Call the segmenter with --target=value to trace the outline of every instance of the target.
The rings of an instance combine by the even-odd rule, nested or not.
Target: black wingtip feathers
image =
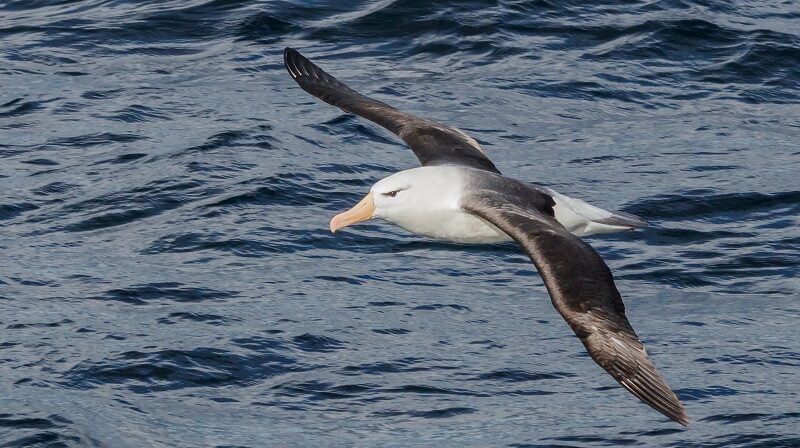
[[[296,61],[298,57],[302,57],[299,52],[287,46],[284,51],[284,64],[286,68],[290,75],[293,79],[297,79],[302,73],[297,67]]]

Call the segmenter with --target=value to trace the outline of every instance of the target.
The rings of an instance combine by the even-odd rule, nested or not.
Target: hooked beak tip
[[[349,210],[335,216],[331,219],[329,227],[332,233],[334,233],[340,229],[359,222],[372,218],[374,211],[374,204],[371,192],[357,204]]]

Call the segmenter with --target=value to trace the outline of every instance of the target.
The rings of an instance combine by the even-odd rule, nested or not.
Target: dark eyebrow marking
[[[388,192],[384,193],[380,193],[384,196],[395,197],[397,193],[408,189],[412,187],[408,186],[407,186]]]

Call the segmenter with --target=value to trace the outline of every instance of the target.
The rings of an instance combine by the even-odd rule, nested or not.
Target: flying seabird
[[[648,225],[641,218],[623,213],[612,213],[540,186],[505,177],[486,156],[477,141],[458,129],[400,111],[391,106],[358,93],[321,69],[294,49],[286,48],[284,55],[285,65],[291,76],[304,91],[330,104],[379,124],[399,137],[410,147],[423,166],[398,172],[377,182],[360,202],[350,209],[333,217],[329,223],[332,232],[371,218],[381,218],[414,233],[437,239],[462,243],[486,243],[513,240],[527,253],[540,274],[555,307],[584,345],[593,360],[609,373],[617,382],[649,406],[682,425],[688,425],[688,418],[682,404],[655,368],[625,314],[625,309],[609,268],[595,250],[578,236],[637,228]]]

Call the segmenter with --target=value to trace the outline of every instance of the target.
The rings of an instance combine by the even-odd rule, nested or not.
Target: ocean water
[[[796,1],[696,0],[569,2],[550,1],[232,1],[0,0],[0,445],[4,447],[796,447],[800,445],[800,6]],[[379,127],[317,101],[298,88],[281,65],[285,46],[295,47],[354,88],[401,108],[460,127],[476,138],[503,172],[609,208],[641,215],[653,225],[641,231],[588,238],[614,272],[631,320],[660,370],[686,406],[692,422],[686,430],[637,401],[594,364],[551,305],[539,276],[514,244],[469,247],[429,241],[376,221],[332,235],[326,227],[331,216],[355,203],[377,179],[418,163],[404,144]]]

